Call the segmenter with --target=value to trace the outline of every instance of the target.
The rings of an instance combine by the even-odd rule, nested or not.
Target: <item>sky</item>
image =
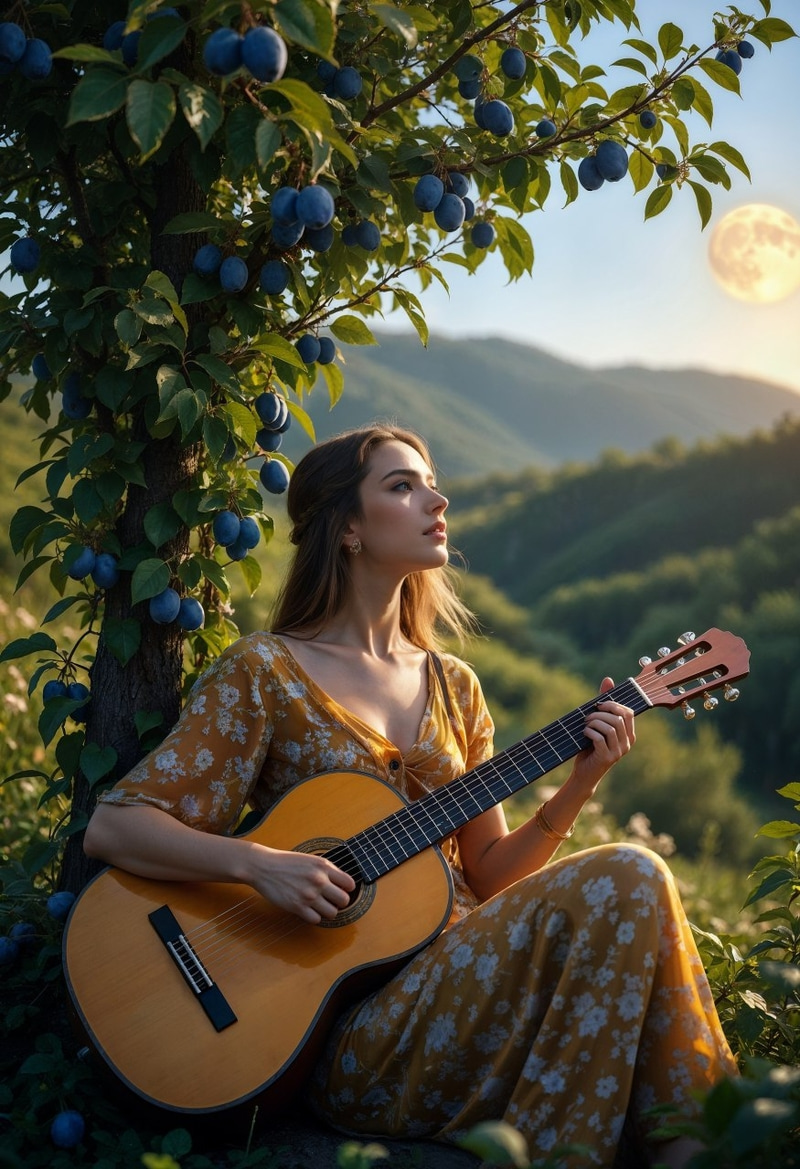
[[[629,178],[591,193],[581,190],[577,201],[564,208],[557,177],[544,211],[524,217],[533,238],[536,257],[532,275],[510,284],[499,256],[490,255],[474,276],[444,264],[450,297],[436,283],[421,298],[431,332],[454,337],[503,337],[544,349],[557,356],[592,367],[634,364],[657,368],[699,368],[758,377],[800,392],[800,289],[779,303],[754,303],[735,298],[716,281],[708,262],[709,240],[723,214],[752,202],[775,206],[800,221],[800,152],[797,145],[797,112],[800,107],[800,38],[767,47],[754,40],[755,53],[740,73],[741,98],[702,78],[715,103],[712,130],[697,113],[689,116],[691,143],[724,140],[739,148],[749,166],[752,182],[730,165],[731,190],[713,186],[713,217],[703,232],[691,189],[676,192],[667,210],[644,222],[645,191],[636,196]],[[687,42],[705,46],[713,41],[711,14],[726,7],[711,0],[637,0],[642,35],[652,43],[661,24],[668,19],[683,28]],[[630,52],[617,47],[628,34],[619,22],[594,32],[578,49],[581,63],[611,61]],[[799,0],[773,0],[771,16],[782,18],[800,32]],[[633,83],[638,76],[625,68],[608,69],[607,83],[614,88]],[[764,15],[758,0],[739,0],[739,10]]]

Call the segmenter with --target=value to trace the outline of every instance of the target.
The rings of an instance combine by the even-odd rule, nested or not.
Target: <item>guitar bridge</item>
[[[217,984],[212,980],[199,957],[185,936],[176,917],[170,908],[165,905],[149,914],[148,919],[171,958],[216,1031],[221,1031],[237,1021],[237,1017],[228,1003]]]

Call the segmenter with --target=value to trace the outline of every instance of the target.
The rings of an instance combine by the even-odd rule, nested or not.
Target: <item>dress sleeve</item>
[[[444,660],[448,688],[450,692],[456,731],[461,740],[464,757],[464,770],[468,771],[491,757],[494,752],[494,723],[485,700],[478,677],[472,668],[456,657],[445,655]]]
[[[111,789],[99,797],[102,803],[157,806],[193,828],[224,834],[235,826],[264,765],[272,734],[272,713],[267,704],[272,688],[259,684],[258,672],[262,663],[250,662],[247,652],[234,646],[214,663],[193,688],[177,723],[162,742]]]

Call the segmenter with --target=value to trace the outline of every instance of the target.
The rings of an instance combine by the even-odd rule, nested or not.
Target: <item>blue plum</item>
[[[619,181],[628,171],[628,157],[624,147],[620,143],[610,139],[605,139],[599,144],[595,156],[596,165],[599,172],[606,181],[613,182]]]
[[[177,622],[180,628],[188,632],[194,631],[202,627],[205,619],[205,612],[201,603],[195,597],[183,597],[180,602],[177,618]]]
[[[231,543],[238,538],[240,530],[240,519],[233,511],[225,510],[218,513],[214,518],[212,525],[212,531],[216,543],[225,546]]]
[[[260,288],[269,295],[280,295],[288,286],[291,275],[289,267],[280,260],[269,260],[262,266],[260,277]]]
[[[457,195],[453,193],[446,193],[434,212],[434,218],[437,224],[443,231],[450,232],[458,230],[463,224],[466,212],[463,200]]]
[[[63,1110],[55,1116],[50,1127],[50,1137],[52,1142],[56,1147],[64,1149],[73,1149],[82,1141],[85,1131],[85,1122],[83,1116],[77,1110]]]
[[[226,293],[237,293],[245,287],[248,279],[248,269],[244,260],[237,256],[228,256],[222,262],[219,269],[220,284]]]
[[[281,494],[287,490],[290,478],[288,470],[282,462],[273,458],[265,461],[260,470],[259,475],[262,484],[267,491],[273,494]]]
[[[11,246],[9,256],[11,266],[18,274],[27,274],[35,271],[39,264],[41,256],[40,246],[36,240],[30,236],[18,238]]]
[[[310,364],[316,361],[319,355],[320,347],[318,338],[314,334],[308,333],[300,337],[295,344],[297,351],[301,358],[306,364]]]
[[[158,624],[169,624],[176,620],[180,607],[180,597],[176,590],[168,586],[149,600],[149,613],[152,620]]]
[[[506,48],[501,56],[500,65],[502,71],[508,79],[518,80],[524,77],[527,63],[525,55],[519,48],[514,46]]]
[[[514,125],[513,115],[508,105],[499,99],[490,99],[481,107],[481,115],[484,129],[496,137],[505,137],[513,131]]]
[[[222,251],[216,244],[208,243],[199,248],[194,257],[193,266],[196,273],[202,277],[209,277],[215,275],[219,270],[222,260]]]
[[[601,187],[605,181],[603,176],[598,169],[596,160],[594,156],[587,156],[580,161],[578,168],[577,175],[580,185],[589,191],[595,191]]]
[[[306,227],[315,230],[319,230],[327,226],[332,221],[335,211],[335,205],[333,197],[328,189],[318,184],[310,184],[302,189],[297,195],[296,206],[297,219]]]
[[[233,29],[228,27],[215,30],[209,37],[205,44],[203,52],[203,59],[207,69],[216,76],[226,76],[236,71],[242,65],[242,47],[243,39],[240,34]]]
[[[18,63],[18,67],[23,76],[30,80],[43,80],[50,75],[53,65],[51,49],[45,41],[39,38],[32,38],[27,41],[24,52]]]
[[[495,232],[492,225],[483,221],[477,223],[472,227],[470,235],[471,240],[474,246],[482,249],[487,248],[492,244],[495,236]]]
[[[427,174],[420,177],[415,185],[413,193],[413,199],[416,207],[423,212],[434,211],[444,193],[444,184],[438,176],[431,174]]]
[[[345,66],[337,70],[332,82],[333,92],[336,97],[343,101],[353,100],[361,93],[363,86],[363,81],[359,72],[353,66]]]
[[[248,30],[244,36],[241,47],[241,60],[253,77],[260,81],[267,83],[279,80],[284,74],[288,60],[287,48],[283,40],[273,29],[263,26],[258,26]]]

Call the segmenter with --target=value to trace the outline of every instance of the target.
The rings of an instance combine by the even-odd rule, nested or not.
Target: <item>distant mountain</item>
[[[331,412],[321,378],[308,401],[318,438],[378,418],[392,418],[423,433],[429,439],[441,470],[452,476],[481,476],[500,471],[513,472],[532,465],[548,468],[570,461],[591,461],[609,447],[635,454],[649,449],[671,435],[688,444],[725,435],[745,436],[757,429],[769,429],[782,415],[800,415],[800,393],[756,379],[722,375],[691,369],[670,372],[639,367],[595,369],[556,358],[539,349],[497,338],[452,340],[434,334],[425,350],[414,334],[381,333],[378,347],[345,347],[345,393]],[[286,453],[295,458],[309,444],[295,433]]]

